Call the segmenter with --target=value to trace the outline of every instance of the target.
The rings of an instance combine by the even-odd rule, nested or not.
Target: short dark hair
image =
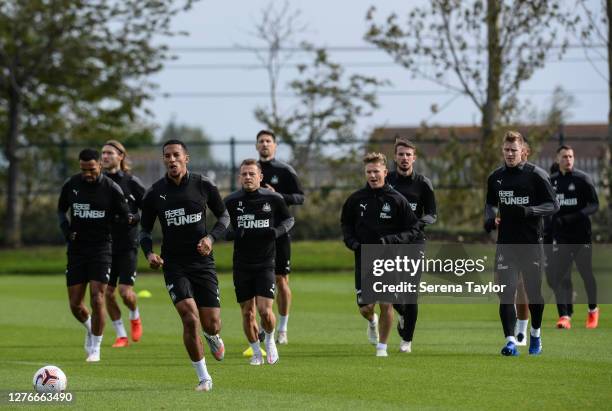
[[[172,139],[165,142],[162,147],[162,153],[166,146],[171,145],[180,145],[187,154],[188,150],[185,144],[181,141],[177,139]]]
[[[88,148],[82,150],[79,154],[79,160],[84,161],[90,161],[92,160],[99,161],[100,156],[98,151],[94,149]]]
[[[271,136],[275,143],[276,141],[276,137],[272,131],[266,130],[261,130],[257,133],[256,140],[257,141],[258,141],[260,136],[264,135],[268,135]]]
[[[397,152],[398,147],[404,147],[409,148],[416,152],[416,145],[412,142],[409,140],[401,137],[397,137],[394,146],[394,153],[398,153]]]
[[[250,158],[248,158],[244,160],[240,163],[239,170],[243,167],[241,166],[247,166],[254,165],[258,168],[261,173],[262,171],[262,169],[260,164],[257,160]]]
[[[570,147],[572,146],[565,144],[560,145],[556,151],[557,155],[558,154],[563,150],[570,150],[574,151],[573,147]]]

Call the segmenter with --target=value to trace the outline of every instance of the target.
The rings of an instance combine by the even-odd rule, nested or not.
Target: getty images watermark
[[[567,284],[567,272],[555,273],[556,266],[550,262],[552,249],[546,249],[539,244],[521,245],[514,244],[496,245],[435,244],[430,245],[363,245],[361,249],[361,302],[366,303],[384,302],[389,303],[415,303],[418,295],[419,303],[500,303],[513,304],[516,288],[525,276],[529,276],[528,287],[539,287],[547,303],[556,303],[553,287],[557,287],[557,297],[563,299],[566,294],[572,299],[561,303],[587,303],[587,293],[579,290],[581,281],[574,281],[574,290],[570,293],[559,292],[559,288]],[[599,286],[599,303],[612,302],[611,287],[612,262],[607,258],[608,264],[593,270]],[[593,254],[593,258],[610,254],[610,245],[601,245]]]

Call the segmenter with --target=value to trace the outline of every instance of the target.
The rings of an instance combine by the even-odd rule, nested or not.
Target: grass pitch
[[[32,374],[43,364],[53,364],[62,368],[68,377],[68,390],[74,394],[74,405],[80,409],[244,409],[475,409],[609,409],[612,403],[612,311],[609,306],[602,306],[600,329],[584,330],[585,306],[576,307],[573,330],[553,330],[556,313],[554,306],[546,306],[543,333],[544,355],[531,358],[523,346],[519,357],[507,358],[500,355],[503,339],[495,305],[421,305],[412,354],[399,354],[399,338],[393,330],[388,358],[376,358],[374,348],[366,342],[366,323],[358,314],[354,299],[352,273],[291,275],[294,303],[289,324],[289,346],[280,346],[280,362],[273,366],[251,367],[241,353],[246,347],[230,275],[221,275],[223,335],[227,350],[224,362],[216,362],[205,348],[209,371],[215,380],[212,393],[197,393],[192,390],[198,382],[182,344],[180,322],[166,293],[161,275],[142,275],[137,282],[136,290],[149,289],[154,297],[139,300],[145,330],[142,341],[122,350],[110,348],[115,336],[111,326],[107,323],[100,364],[87,364],[83,347],[84,330],[69,313],[65,284],[63,276],[0,276],[0,323],[0,406],[7,406],[7,392],[31,391]],[[17,409],[41,408],[20,404]]]

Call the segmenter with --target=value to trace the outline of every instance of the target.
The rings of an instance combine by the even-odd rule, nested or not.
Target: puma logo
[[[158,196],[164,200],[166,200],[166,195],[160,195]]]
[[[365,210],[366,210],[367,204],[361,204],[360,202],[359,206],[360,204],[360,207],[364,209]]]
[[[242,212],[240,213],[244,213],[244,207],[236,207],[236,210]]]
[[[502,184],[502,180],[500,179],[498,180],[496,180],[498,184],[502,185],[500,184]]]
[[[75,189],[72,190],[75,196],[79,195],[78,194],[78,190],[73,190]]]

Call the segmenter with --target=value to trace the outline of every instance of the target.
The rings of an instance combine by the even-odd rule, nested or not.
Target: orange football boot
[[[142,324],[140,318],[139,318],[135,320],[130,320],[131,324],[131,335],[132,341],[137,342],[141,339],[142,333],[143,332],[142,328]]]

